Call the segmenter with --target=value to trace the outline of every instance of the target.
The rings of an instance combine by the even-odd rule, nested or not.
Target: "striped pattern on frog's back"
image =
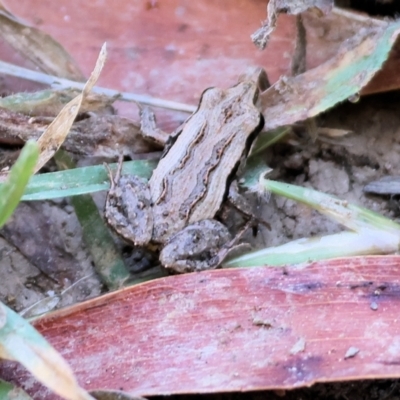
[[[253,81],[244,81],[227,90],[223,90],[216,88],[207,89],[203,94],[197,111],[191,116],[185,124],[183,130],[167,153],[160,161],[149,182],[151,197],[153,204],[154,223],[153,240],[161,243],[188,224],[206,219],[213,218],[220,208],[227,190],[228,181],[239,162],[244,152],[248,150],[249,141],[262,127],[262,117],[255,104],[259,90]]]

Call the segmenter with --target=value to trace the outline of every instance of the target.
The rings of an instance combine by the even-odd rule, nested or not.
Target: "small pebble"
[[[374,301],[372,302],[371,302],[370,306],[371,310],[376,311],[378,308],[378,304]]]
[[[356,354],[358,354],[360,350],[357,348],[352,346],[352,347],[349,348],[346,353],[344,357],[345,359],[352,358],[356,356]]]

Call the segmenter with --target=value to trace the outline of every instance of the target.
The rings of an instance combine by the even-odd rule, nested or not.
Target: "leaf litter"
[[[318,69],[306,72],[293,78],[282,79],[276,84],[262,94],[263,111],[267,121],[267,129],[291,124],[309,118],[358,93],[381,66],[386,59],[399,29],[398,23],[388,23],[383,27],[373,27],[369,30],[363,32],[351,42],[345,44],[337,59],[333,59],[322,66]],[[55,149],[61,145],[65,138],[62,134],[53,143],[49,133],[56,127],[55,132],[63,121],[58,120],[48,129],[47,134],[38,142],[42,144],[43,153],[48,153],[42,159],[42,165],[55,154]],[[65,113],[71,115],[71,111],[77,103],[74,102],[65,108]],[[372,55],[376,56],[371,64],[367,64]],[[301,93],[307,93],[309,96],[301,97]],[[76,118],[69,118],[68,126],[72,124],[71,120]],[[334,70],[334,75],[328,75]],[[318,78],[322,79],[318,84]],[[352,69],[354,64],[357,68]]]

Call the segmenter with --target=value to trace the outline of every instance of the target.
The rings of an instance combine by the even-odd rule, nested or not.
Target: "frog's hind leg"
[[[255,215],[250,204],[244,196],[240,193],[238,188],[237,181],[233,181],[230,186],[229,189],[226,204],[223,205],[222,211],[228,207],[232,208],[244,217],[246,223],[250,220],[255,228],[259,223],[263,225],[271,231],[271,227],[269,223],[263,219]]]
[[[232,238],[227,228],[221,222],[211,219],[207,219],[189,225],[171,237],[162,250],[160,254],[160,261],[167,270],[173,273],[180,273],[200,271],[217,268],[220,264],[220,258],[218,254],[220,250],[226,243],[230,242]]]
[[[228,256],[231,257],[232,253],[236,254],[244,251],[244,245],[249,251],[249,244],[238,244],[243,235],[252,225],[254,221],[250,220],[245,225],[233,238],[226,227],[220,221],[209,219],[197,222],[187,226],[170,238],[160,253],[160,262],[169,272],[176,273],[196,272],[204,270],[215,269],[219,267]]]

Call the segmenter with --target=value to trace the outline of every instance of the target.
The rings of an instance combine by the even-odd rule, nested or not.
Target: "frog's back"
[[[197,112],[192,115],[185,125],[182,132],[168,152],[160,161],[149,182],[153,207],[155,228],[153,233],[154,241],[164,242],[173,234],[182,229],[187,225],[201,220],[213,218],[220,208],[227,190],[228,181],[246,149],[247,142],[254,132],[260,129],[261,121],[261,116],[254,104],[258,90],[254,82],[247,81],[225,91],[215,88],[208,89],[204,92]]]

